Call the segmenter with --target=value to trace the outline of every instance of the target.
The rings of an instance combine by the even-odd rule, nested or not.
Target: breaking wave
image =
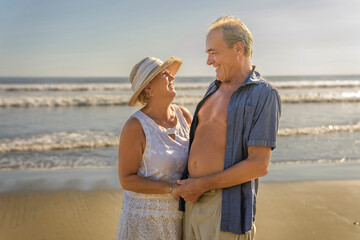
[[[279,129],[278,133],[277,135],[281,137],[286,136],[308,135],[316,135],[330,133],[347,133],[360,131],[360,121],[359,123],[352,125],[330,125],[317,127],[297,128],[291,128]]]
[[[14,92],[21,91],[37,91],[41,92],[50,91],[68,92],[87,91],[95,91],[99,92],[104,91],[131,91],[131,85],[127,83],[118,83],[120,84],[108,83],[102,84],[97,84],[20,84],[0,84],[0,91]],[[310,81],[306,81],[279,81],[271,82],[272,85],[278,89],[289,89],[312,88],[347,88],[360,87],[360,80],[348,80]],[[177,90],[182,90],[201,89],[205,90],[208,86],[210,82],[192,83],[184,83],[178,82],[175,86]]]
[[[300,160],[282,161],[271,161],[270,164],[278,165],[283,164],[285,165],[290,164],[304,164],[321,163],[335,163],[352,162],[360,162],[360,159],[358,159],[344,158],[346,157],[339,159],[324,159],[306,160]]]
[[[119,141],[118,137],[113,133],[109,132],[93,131],[84,131],[82,132],[57,132],[46,134],[36,135],[25,137],[8,138],[0,139],[0,153],[14,152],[29,151],[46,151],[61,150],[84,149],[98,148],[111,147],[117,146]]]
[[[46,97],[20,97],[16,98],[14,97],[4,98],[0,98],[0,107],[4,108],[11,107],[19,107],[23,108],[38,107],[72,107],[77,106],[75,107],[86,106],[103,106],[122,105],[126,105],[129,99],[128,97],[119,96],[97,95],[92,96],[74,96]]]
[[[79,131],[77,132],[57,132],[45,134],[35,135],[25,137],[7,138],[0,139],[0,153],[31,151],[47,151],[62,150],[85,149],[112,147],[118,147],[119,137],[114,132],[94,131]],[[360,131],[360,122],[352,125],[332,125],[315,127],[301,128],[291,128],[279,129],[278,136],[282,137],[304,135],[317,135],[331,133],[338,133],[355,132]]]
[[[7,91],[11,92],[22,91],[66,91],[64,92],[73,91],[107,91],[126,90],[130,90],[131,88],[129,84],[22,84],[24,85],[14,84],[2,84],[4,85],[0,85],[0,91]]]
[[[81,151],[79,154],[79,151],[60,151],[38,152],[23,152],[8,154],[6,154],[0,158],[0,170],[47,170],[68,169],[95,168],[109,168],[116,167],[117,165],[116,149],[105,149],[111,151],[101,151],[103,149],[98,149],[99,151]]]
[[[50,96],[38,97],[29,96],[27,97],[12,97],[0,98],[0,108],[11,108],[18,107],[22,108],[41,107],[70,107],[93,106],[110,106],[119,105],[126,106],[130,96],[102,95],[94,95],[92,96],[60,96],[54,97]],[[297,94],[280,94],[283,103],[290,103],[294,104],[299,103],[311,103],[334,102],[360,102],[360,89],[359,91],[345,92],[325,92],[319,93]],[[192,95],[180,94],[174,99],[174,103],[184,105],[190,105],[197,104],[202,99],[203,95]]]
[[[73,152],[61,152],[57,151],[47,152],[31,152],[11,154],[5,156],[0,159],[0,170],[47,170],[70,169],[92,169],[117,168],[116,150],[114,149],[105,153],[95,154],[91,151],[87,152],[81,152],[81,156]],[[344,158],[332,159],[323,159],[301,160],[275,161],[271,160],[270,165],[283,165],[323,163],[332,163],[339,164],[347,162],[354,162],[359,163],[360,159],[356,158],[350,158],[342,157]]]
[[[14,92],[21,91],[46,92],[46,91],[69,92],[95,91],[97,92],[106,91],[131,91],[131,85],[127,83],[120,83],[118,84],[29,84],[25,85],[13,84],[0,84],[0,91]],[[180,90],[199,89],[204,89],[204,90],[208,87],[209,83],[176,83],[176,89]]]
[[[272,85],[278,89],[292,89],[311,88],[347,88],[360,87],[360,80],[333,80],[325,81],[327,80],[317,81],[307,81],[301,80],[303,81],[280,81],[272,82],[271,85]]]
[[[281,99],[283,103],[312,103],[333,102],[360,102],[360,89],[359,91],[345,92],[323,92],[319,93],[297,94],[285,94],[281,95]]]
[[[130,98],[126,96],[98,95],[92,96],[71,96],[49,97],[18,97],[0,98],[0,108],[14,108],[18,107],[21,108],[44,107],[71,107],[108,106],[114,106],[118,105],[122,106],[126,106]],[[183,95],[175,98],[174,103],[177,104],[187,105],[196,104],[202,99],[202,96],[189,96]]]

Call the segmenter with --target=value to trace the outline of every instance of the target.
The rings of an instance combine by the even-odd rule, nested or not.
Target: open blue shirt
[[[227,117],[226,147],[224,165],[224,170],[243,160],[248,159],[248,146],[262,146],[276,148],[276,138],[281,110],[281,101],[278,92],[267,82],[262,77],[255,67],[252,72],[245,81],[232,95],[228,106]],[[222,200],[221,231],[230,232],[237,234],[243,234],[248,231],[251,230],[256,211],[256,200],[258,185],[258,178],[248,182],[228,188],[224,188],[222,192]],[[197,105],[190,131],[190,138],[189,153],[193,141],[198,121],[198,113],[201,107],[208,97],[214,93],[221,85],[221,81],[215,80],[210,85],[202,101]],[[187,166],[181,179],[188,179],[188,170]],[[185,210],[185,205],[183,199],[180,200],[180,210]]]

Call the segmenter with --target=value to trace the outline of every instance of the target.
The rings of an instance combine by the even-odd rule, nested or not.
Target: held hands
[[[196,203],[199,198],[205,190],[204,190],[200,180],[195,178],[189,178],[191,179],[178,180],[176,186],[175,183],[173,188],[172,195],[175,200],[176,200],[181,196],[185,201],[193,203]]]
[[[171,194],[173,198],[173,199],[177,200],[179,198],[179,194],[178,190],[180,185],[176,184],[178,183],[173,183],[175,184],[172,184],[172,189]]]

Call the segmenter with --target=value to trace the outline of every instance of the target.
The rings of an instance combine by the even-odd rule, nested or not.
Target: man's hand
[[[203,186],[202,182],[200,179],[192,178],[188,178],[190,179],[178,180],[177,183],[179,184],[179,188],[177,190],[177,197],[180,195],[185,201],[193,203],[196,203],[200,196],[206,191]]]

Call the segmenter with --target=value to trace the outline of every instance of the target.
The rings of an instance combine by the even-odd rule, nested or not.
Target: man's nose
[[[207,65],[211,65],[213,62],[213,60],[210,55],[208,55],[207,60]]]

